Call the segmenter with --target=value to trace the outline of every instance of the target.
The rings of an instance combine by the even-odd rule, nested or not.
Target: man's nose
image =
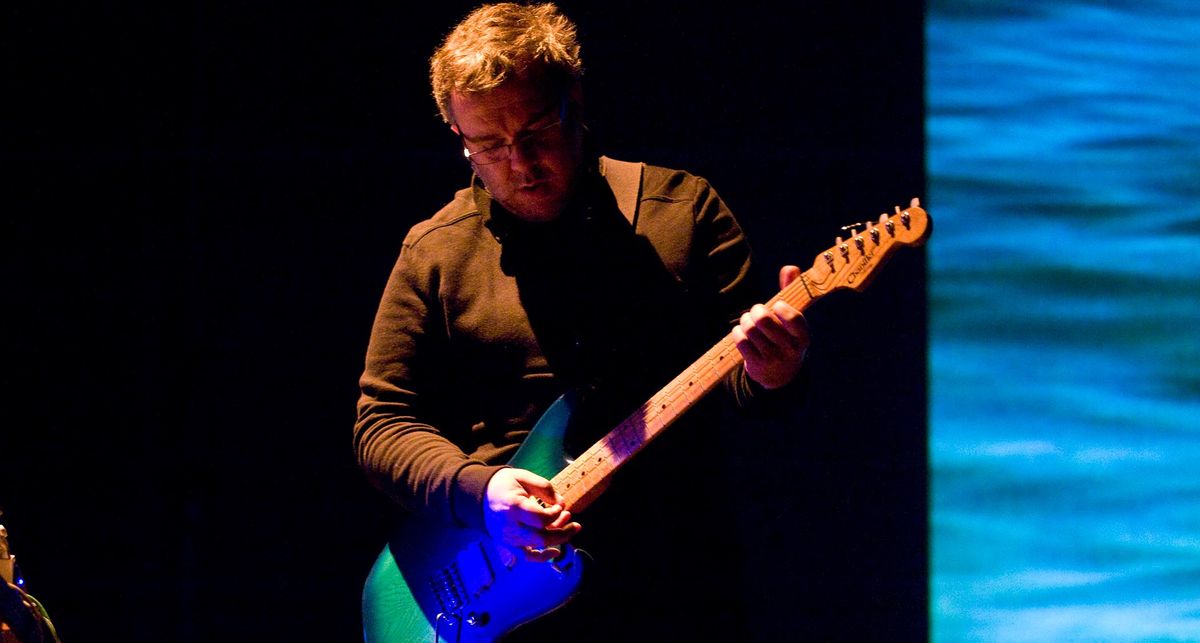
[[[538,161],[540,152],[538,146],[529,141],[518,140],[511,145],[509,157],[510,167],[516,171],[525,171],[533,167]]]

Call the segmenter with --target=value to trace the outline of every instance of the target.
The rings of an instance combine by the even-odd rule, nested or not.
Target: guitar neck
[[[566,506],[574,513],[581,511],[597,497],[617,470],[706,395],[719,386],[743,361],[730,333],[643,404],[616,427],[580,455],[552,479],[553,487],[566,498]],[[808,284],[819,275],[806,273],[767,302],[768,307],[781,300],[802,311],[815,299]]]
[[[567,508],[576,513],[582,510],[600,494],[616,471],[704,396],[715,388],[743,361],[730,333],[629,416],[624,421],[557,474],[551,481],[555,489],[565,497]],[[819,255],[811,267],[765,304],[769,307],[782,300],[802,312],[815,300],[836,289],[863,290],[896,247],[922,244],[930,233],[930,220],[915,198],[909,208],[902,210],[896,206],[894,218],[884,213],[879,219],[846,227],[854,231],[849,240],[838,238],[834,246]]]

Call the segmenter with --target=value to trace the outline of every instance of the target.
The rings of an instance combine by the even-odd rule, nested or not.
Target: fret
[[[566,498],[573,511],[581,510],[615,472],[684,413],[720,384],[743,360],[730,333],[720,341],[605,436],[554,477],[552,483]],[[867,244],[867,237],[855,236],[855,244],[845,244],[839,236],[835,245],[815,259],[813,265],[766,303],[769,308],[781,300],[802,311],[818,298],[838,288],[861,289],[890,253],[893,244],[912,245],[921,243],[928,234],[928,220],[914,199],[912,207],[902,213],[897,207],[897,215],[905,225],[897,226],[885,215],[880,217],[878,227],[873,223],[851,225],[867,227],[872,242]],[[886,236],[879,232],[880,228],[887,230]]]

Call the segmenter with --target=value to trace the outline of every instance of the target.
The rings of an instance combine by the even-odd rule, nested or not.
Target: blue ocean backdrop
[[[930,1],[926,26],[929,210],[936,223],[930,247],[930,309],[931,633],[935,641],[1067,641],[1200,640],[1200,3],[1192,1],[1032,2]]]

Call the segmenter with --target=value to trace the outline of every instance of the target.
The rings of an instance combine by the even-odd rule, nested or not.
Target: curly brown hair
[[[483,5],[463,19],[446,38],[430,59],[430,76],[434,99],[445,122],[452,122],[449,105],[452,92],[468,94],[490,91],[512,78],[535,78],[549,89],[562,91],[582,76],[583,68],[575,25],[552,3],[529,5],[513,3]]]

